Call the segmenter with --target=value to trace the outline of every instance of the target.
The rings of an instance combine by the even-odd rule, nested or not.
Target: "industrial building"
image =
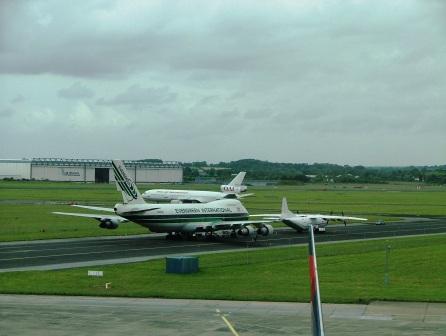
[[[30,160],[26,159],[17,160],[5,159],[0,160],[0,179],[8,178],[17,179],[27,179],[57,181],[92,182],[101,183],[107,183],[114,182],[114,177],[111,165],[111,160],[73,159],[47,158],[35,158]],[[180,163],[173,161],[136,161],[128,160],[124,162],[133,179],[138,183],[155,183],[160,182],[181,183],[183,180],[183,171]]]

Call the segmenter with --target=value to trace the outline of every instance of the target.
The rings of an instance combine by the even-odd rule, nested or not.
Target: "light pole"
[[[389,245],[387,245],[386,248],[385,266],[384,284],[387,287],[389,283],[389,264],[390,252],[391,246]]]

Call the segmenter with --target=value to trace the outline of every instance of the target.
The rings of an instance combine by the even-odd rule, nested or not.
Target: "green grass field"
[[[244,252],[217,254],[200,256],[200,273],[183,275],[165,273],[164,259],[138,263],[64,270],[4,273],[0,274],[0,293],[118,296],[208,299],[286,301],[297,301],[304,302],[309,300],[309,282],[306,246],[256,250],[248,249]],[[446,257],[446,235],[441,235],[317,245],[318,263],[322,301],[331,303],[366,302],[374,300],[421,301],[446,302],[446,265],[444,261]],[[385,251],[387,245],[391,245],[388,287],[384,285]],[[87,269],[104,270],[104,278],[87,277]],[[111,289],[105,289],[105,282],[111,282]]]
[[[80,212],[91,212],[70,207],[70,203],[111,206],[122,200],[114,185],[54,182],[18,181],[0,181],[0,241],[96,236],[107,235],[118,235],[148,233],[146,229],[131,223],[122,225],[116,230],[104,230],[99,228],[96,221],[83,218],[53,215],[51,211]],[[388,215],[401,216],[405,215],[424,216],[446,216],[446,188],[441,186],[422,186],[421,190],[417,190],[418,184],[411,183],[363,185],[340,185],[336,184],[324,185],[308,184],[300,186],[249,187],[249,192],[254,192],[255,196],[246,198],[242,201],[251,213],[280,212],[281,197],[288,197],[290,209],[302,212],[339,213],[343,210],[346,215],[359,215],[367,217],[371,221],[383,218],[387,221]],[[218,190],[219,186],[215,185],[184,184],[186,185],[139,185],[141,191],[151,188],[170,188]]]

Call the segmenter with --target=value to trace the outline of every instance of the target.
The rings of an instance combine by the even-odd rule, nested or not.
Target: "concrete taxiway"
[[[288,228],[276,230],[277,234],[267,237],[260,238],[256,243],[244,240],[231,240],[209,241],[204,240],[192,241],[167,241],[161,234],[126,237],[110,237],[71,239],[8,243],[0,243],[0,272],[23,270],[39,270],[65,268],[142,261],[171,255],[186,254],[197,254],[235,250],[257,247],[274,247],[297,244],[303,244],[307,242],[307,235],[298,233]],[[446,233],[446,218],[439,218],[434,220],[416,220],[378,225],[335,225],[327,227],[327,232],[316,236],[317,242],[341,241],[346,240],[440,233]]]
[[[70,335],[134,335],[209,335],[213,336],[233,335],[221,317],[225,316],[240,336],[246,335],[311,335],[310,307],[308,303],[279,303],[261,302],[145,299],[80,297],[0,295],[0,335],[31,335],[35,336]],[[323,309],[326,335],[409,335],[446,335],[446,304],[436,303],[428,303],[374,302],[369,305],[337,304],[324,304]]]

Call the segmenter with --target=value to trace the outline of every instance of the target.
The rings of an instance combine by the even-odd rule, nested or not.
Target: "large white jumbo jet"
[[[315,231],[321,232],[325,232],[325,228],[330,221],[343,221],[345,224],[347,220],[363,221],[367,221],[367,219],[363,218],[344,216],[333,215],[317,214],[295,214],[289,210],[286,198],[284,197],[282,200],[281,214],[263,214],[249,215],[252,217],[262,217],[267,220],[281,221],[285,224],[298,231],[301,232],[308,229],[311,225]]]
[[[123,197],[123,203],[117,203],[113,209],[107,208],[77,205],[77,207],[116,213],[115,215],[54,212],[55,214],[86,217],[96,219],[100,222],[99,227],[107,229],[116,229],[122,222],[131,221],[148,228],[151,232],[167,233],[171,236],[175,235],[189,237],[199,233],[211,235],[215,232],[228,231],[232,237],[242,236],[251,238],[255,240],[258,236],[266,236],[272,234],[274,230],[267,220],[248,221],[249,213],[238,199],[229,199],[219,200],[203,204],[149,204],[145,202],[138,190],[136,185],[130,177],[122,161],[113,159],[112,165],[117,186]]]
[[[241,195],[240,193],[247,190],[246,186],[242,185],[246,172],[240,172],[229,184],[220,186],[221,192],[210,191],[188,190],[160,189],[153,189],[145,191],[142,196],[146,201],[155,202],[161,202],[165,201],[181,203],[205,203],[225,199],[235,198],[237,199],[252,195],[250,194]]]

